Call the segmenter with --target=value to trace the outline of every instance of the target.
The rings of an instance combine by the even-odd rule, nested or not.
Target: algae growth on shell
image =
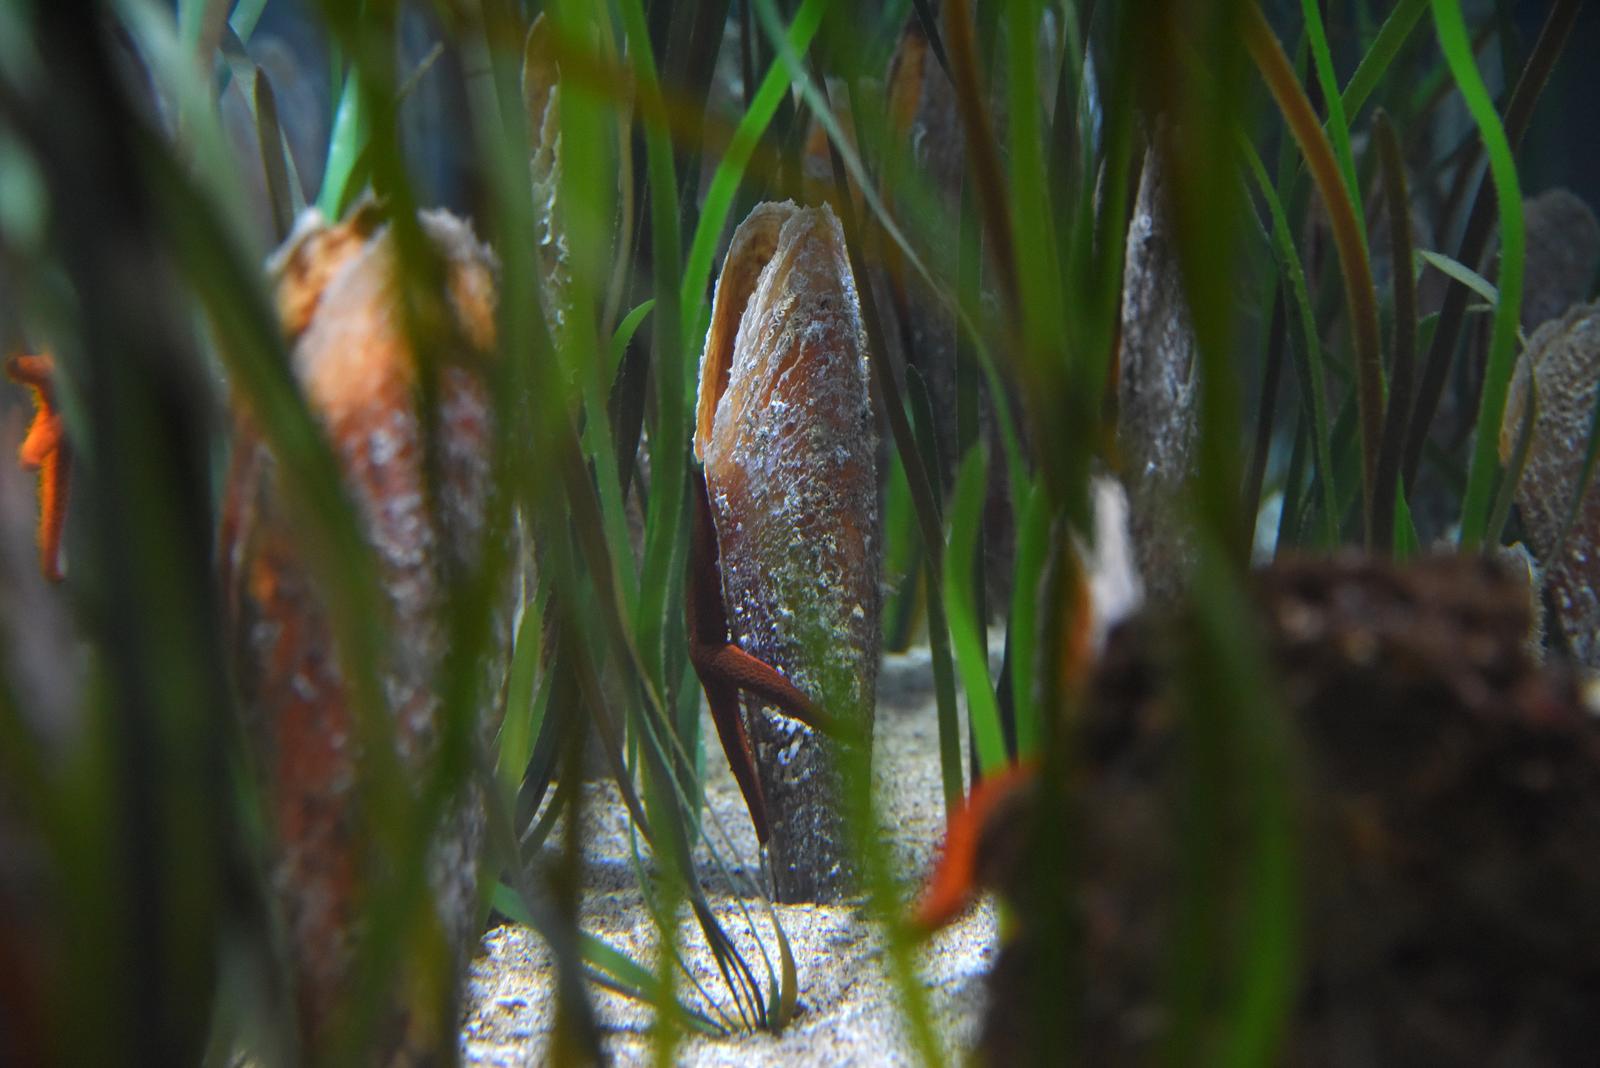
[[[743,648],[787,674],[832,716],[870,734],[877,671],[880,543],[876,494],[877,436],[859,303],[840,225],[829,208],[808,209],[786,202],[759,205],[735,232],[717,288],[703,362],[695,446],[705,468],[723,565],[722,579],[734,635]],[[851,875],[839,805],[842,791],[835,743],[750,699],[745,709],[772,821],[771,863],[778,894],[783,900],[833,900],[850,891]]]

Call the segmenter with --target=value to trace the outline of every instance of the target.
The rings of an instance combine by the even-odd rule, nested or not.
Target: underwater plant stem
[[[1416,353],[1416,297],[1408,194],[1399,137],[1386,113],[1380,110],[1374,120],[1385,202],[1389,214],[1393,296],[1393,339],[1390,364],[1390,389],[1376,476],[1373,529],[1376,547],[1390,552],[1394,545],[1395,496],[1399,489],[1399,474],[1405,430],[1410,417],[1414,388]]]
[[[1525,243],[1521,195],[1511,143],[1476,68],[1458,1],[1433,0],[1433,14],[1442,50],[1481,135],[1488,154],[1500,215],[1501,268],[1490,350],[1478,406],[1477,432],[1461,514],[1460,544],[1463,549],[1475,549],[1482,542],[1488,522],[1493,481],[1499,470],[1497,449],[1498,435],[1513,367],[1521,305]]]
[[[1379,328],[1375,287],[1354,206],[1343,181],[1335,154],[1281,46],[1258,6],[1252,2],[1244,7],[1243,27],[1245,44],[1300,148],[1326,207],[1339,257],[1355,341],[1357,370],[1356,398],[1361,432],[1364,516],[1367,541],[1371,543],[1374,480],[1382,430],[1383,388]]]
[[[1433,338],[1429,345],[1406,442],[1402,476],[1408,486],[1415,482],[1432,422],[1446,382],[1465,319],[1467,305],[1472,295],[1464,286],[1450,286],[1447,291]],[[1531,120],[1533,110],[1569,37],[1581,6],[1581,0],[1557,0],[1539,35],[1505,109],[1504,132],[1512,151],[1517,150]],[[1479,189],[1455,260],[1474,268],[1481,259],[1491,233],[1493,214],[1490,189],[1486,185]],[[1463,162],[1462,181],[1476,168],[1474,163]]]
[[[983,211],[1003,296],[1014,323],[1021,323],[1021,297],[1013,236],[1007,211],[1006,185],[979,75],[971,7],[968,0],[949,0],[943,12],[958,111],[964,131],[980,207]]]

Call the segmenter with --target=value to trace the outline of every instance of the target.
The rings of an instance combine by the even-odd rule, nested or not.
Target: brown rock
[[[1579,505],[1578,496],[1600,380],[1600,304],[1577,305],[1535,332],[1519,362],[1508,397],[1501,439],[1502,461],[1510,461],[1524,417],[1530,384],[1535,393],[1535,420],[1525,468],[1517,488],[1517,500],[1530,545],[1541,567],[1553,617],[1552,623],[1575,658],[1590,669],[1600,668],[1600,497],[1589,489]]]
[[[1254,601],[1267,652],[1292,732],[1301,912],[1297,979],[1283,1043],[1269,1052],[1273,1063],[1320,1065],[1397,1064],[1582,1064],[1600,1039],[1600,1019],[1592,1010],[1600,979],[1600,729],[1566,673],[1539,669],[1523,643],[1530,619],[1524,578],[1480,558],[1438,557],[1402,566],[1351,556],[1277,563],[1257,577]],[[1229,952],[1250,944],[1243,932],[1256,921],[1232,896],[1253,894],[1237,832],[1257,799],[1233,783],[1213,784],[1224,833],[1203,846],[1221,868],[1223,895],[1198,904],[1184,876],[1192,850],[1194,786],[1184,779],[1192,731],[1172,702],[1171,652],[1187,632],[1182,617],[1150,613],[1115,633],[1092,688],[1078,741],[1082,762],[1070,806],[1034,786],[1032,818],[1012,820],[998,832],[1021,837],[1022,848],[995,852],[1022,858],[997,882],[1018,907],[1017,931],[997,962],[982,1049],[987,1063],[1147,1063],[1170,1039],[1173,941],[1179,918],[1202,906],[1241,925],[1219,937],[1215,1007],[1225,1003]],[[1074,876],[1055,898],[1037,893],[1062,851],[1046,847],[1071,826]],[[1063,960],[1075,961],[1082,996],[1038,982]]]
[[[1550,320],[1555,319],[1588,295],[1600,263],[1600,225],[1590,207],[1568,190],[1558,187],[1524,201],[1526,233],[1526,274],[1521,318],[1522,330],[1529,333]]]

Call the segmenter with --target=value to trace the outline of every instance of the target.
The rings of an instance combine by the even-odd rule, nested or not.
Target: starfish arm
[[[732,643],[727,643],[707,656],[710,669],[720,678],[778,708],[787,715],[804,723],[813,729],[838,735],[840,727],[776,669]]]
[[[713,681],[704,683],[709,707],[723,748],[750,813],[759,843],[766,844],[770,831],[764,796],[756,769],[753,748],[742,718],[737,691],[734,687]]]
[[[1032,762],[1016,764],[983,779],[974,787],[962,808],[950,821],[942,853],[912,918],[913,926],[929,934],[955,919],[985,887],[985,877],[994,873],[984,871],[983,854],[988,838],[998,830],[993,824],[1015,814],[1006,811],[1013,801],[1032,786],[1038,775],[1038,766]]]
[[[54,366],[53,357],[49,355],[18,355],[10,358],[6,363],[7,376],[17,383],[46,393],[42,403],[51,404],[49,392],[53,380]]]
[[[686,584],[686,622],[692,645],[707,646],[726,643],[729,631],[723,594],[719,548],[704,471],[695,468],[692,472],[691,496],[693,500],[694,513],[692,521],[689,568]]]
[[[71,471],[70,453],[64,442],[57,449],[53,450],[39,469],[39,522],[38,537],[41,571],[50,582],[61,582],[65,575],[60,560]]]
[[[757,775],[753,751],[740,711],[737,688],[716,665],[717,654],[727,641],[728,630],[723,600],[716,537],[704,473],[697,469],[692,471],[693,521],[688,574],[685,585],[685,604],[690,660],[701,683],[723,749],[750,813],[759,841],[766,843],[769,827],[764,798]]]
[[[19,463],[25,471],[39,471],[47,464],[62,442],[59,416],[52,415],[42,406],[31,423],[18,452]]]
[[[63,577],[61,549],[71,472],[70,448],[65,438],[61,416],[54,402],[53,376],[54,368],[53,358],[47,355],[22,355],[7,360],[6,369],[9,378],[33,390],[36,413],[17,455],[23,470],[38,471],[39,522],[38,537],[42,572],[50,581],[59,582]]]
[[[695,510],[691,540],[690,569],[686,586],[686,613],[691,645],[700,664],[715,677],[754,694],[812,728],[835,734],[836,726],[780,672],[730,641],[721,577],[720,554],[704,471],[694,470],[692,492]]]
[[[838,736],[840,728],[775,668],[731,643],[722,587],[719,552],[708,490],[703,471],[693,470],[691,493],[694,509],[685,609],[691,660],[705,692],[725,752],[751,812],[761,842],[766,842],[768,826],[764,800],[756,774],[754,755],[739,708],[738,692],[747,691],[814,729]]]

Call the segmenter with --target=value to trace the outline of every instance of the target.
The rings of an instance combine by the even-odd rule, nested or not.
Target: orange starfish
[[[690,659],[705,692],[712,717],[735,778],[743,794],[760,842],[766,844],[771,833],[765,800],[756,769],[754,752],[739,705],[738,694],[742,690],[753,694],[814,729],[840,737],[845,730],[769,664],[743,650],[731,638],[722,588],[720,556],[704,472],[693,468],[691,494],[694,510],[689,571],[686,584],[686,609]]]
[[[1029,803],[1040,770],[1037,762],[1027,759],[985,777],[975,785],[963,806],[950,822],[942,854],[911,920],[915,929],[931,934],[960,915],[981,890],[991,888],[998,873],[990,869],[1003,860],[992,839],[1005,823],[1018,823],[1018,809]]]
[[[19,451],[19,461],[24,470],[38,471],[39,519],[38,538],[42,572],[51,582],[60,582],[64,575],[61,563],[61,547],[71,470],[71,450],[65,435],[60,411],[56,403],[53,384],[54,362],[51,355],[18,355],[7,360],[6,373],[12,380],[32,389],[36,409],[34,418]]]

